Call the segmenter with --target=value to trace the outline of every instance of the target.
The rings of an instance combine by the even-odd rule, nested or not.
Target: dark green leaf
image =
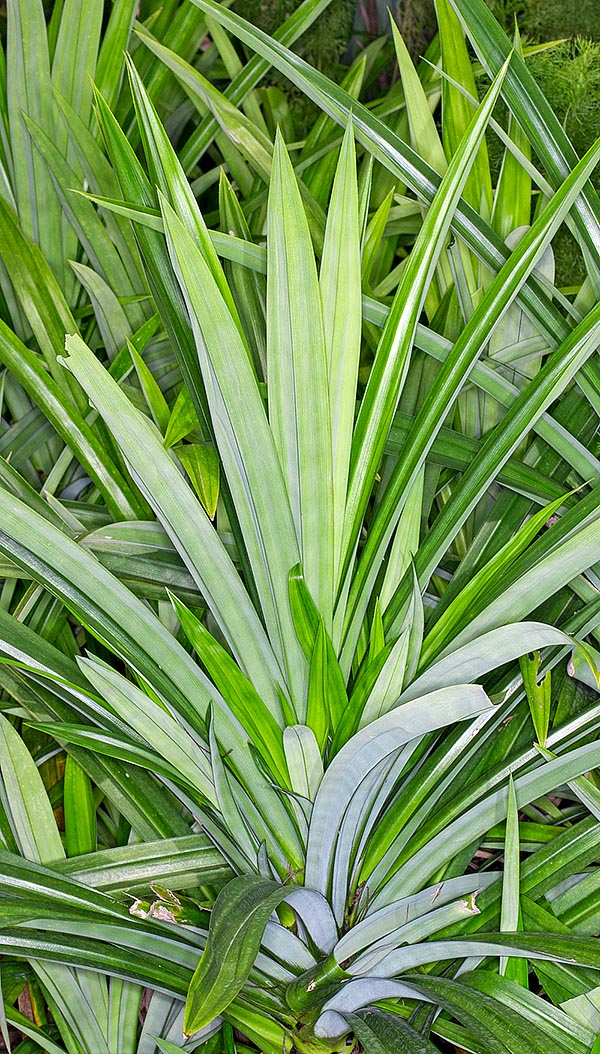
[[[409,1025],[403,1018],[378,1010],[365,1010],[345,1017],[366,1054],[433,1054],[437,1049],[424,1037]]]
[[[232,1002],[247,980],[259,949],[266,923],[274,910],[290,894],[291,889],[257,876],[246,875],[234,879],[224,887],[218,897],[212,912],[206,949],[194,974],[187,996],[184,1023],[184,1033],[189,1036],[206,1025]]]

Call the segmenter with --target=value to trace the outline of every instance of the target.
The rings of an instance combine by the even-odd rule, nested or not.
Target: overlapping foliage
[[[2,1033],[20,1029],[25,1051],[146,1054],[203,1048],[208,1052],[436,1051],[591,1054],[600,1032],[597,886],[600,831],[597,656],[600,469],[597,446],[600,322],[600,204],[589,180],[600,156],[597,142],[580,161],[526,67],[518,39],[512,46],[481,0],[437,0],[439,40],[417,71],[396,32],[399,83],[367,104],[386,45],[371,44],[337,86],[289,50],[328,2],[306,0],[272,39],[214,0],[144,5],[116,0],[103,26],[101,4],[64,1],[46,25],[41,2],[9,0],[7,67],[2,72],[1,187],[0,686]],[[565,223],[582,246],[588,277],[570,299],[555,287],[552,240]],[[323,111],[307,139],[299,143],[285,95],[259,86],[273,66]],[[493,186],[484,137],[491,129],[504,143],[503,169]],[[491,83],[479,105],[466,37]],[[506,130],[492,116],[501,95],[511,114]]]

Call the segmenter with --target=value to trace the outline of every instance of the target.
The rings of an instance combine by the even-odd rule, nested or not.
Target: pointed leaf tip
[[[293,889],[265,879],[260,876],[246,875],[231,880],[218,895],[212,912],[206,948],[191,981],[186,1002],[183,1028],[186,1036],[192,1035],[209,1023],[235,999],[247,980],[259,950],[266,923],[277,906],[283,902]]]

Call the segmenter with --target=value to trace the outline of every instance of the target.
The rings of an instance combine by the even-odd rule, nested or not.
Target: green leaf
[[[264,276],[245,267],[234,266],[226,261],[223,267],[241,319],[243,330],[251,350],[257,375],[263,381],[267,374],[266,326],[266,284]],[[219,202],[220,224],[229,240],[242,239],[251,247],[251,234],[243,211],[234,191],[222,168],[219,183]],[[219,253],[219,249],[214,239],[214,232],[209,233]]]
[[[322,208],[326,209],[340,156],[339,135],[334,123],[326,113],[322,113],[314,123],[307,136],[297,164],[297,171],[302,173],[304,184]],[[369,55],[362,51],[355,59],[341,82],[342,87],[352,97],[358,99],[362,89],[368,66]],[[372,54],[381,48],[382,40],[369,45]]]
[[[64,333],[76,331],[76,325],[61,288],[53,273],[46,258],[35,243],[27,239],[20,228],[17,217],[4,199],[0,197],[0,255],[9,271],[13,288],[55,382],[65,389],[65,378],[57,366],[56,359],[64,345]],[[81,395],[79,391],[79,408],[81,409]],[[40,164],[46,163],[39,157]]]
[[[600,144],[596,143],[578,164],[531,229],[519,243],[508,262],[504,265],[461,333],[416,418],[413,432],[406,440],[406,457],[398,460],[370,530],[347,606],[352,609],[356,595],[363,595],[354,618],[353,632],[345,648],[350,652],[361,624],[369,586],[376,576],[390,534],[415,473],[422,465],[433,436],[441,424],[451,401],[458,396],[464,382],[490,334],[544,250],[578,192],[600,157]],[[556,351],[545,368],[512,406],[497,431],[492,432],[436,522],[415,562],[422,582],[421,561],[440,532],[444,534],[443,552],[450,541],[443,529],[445,517],[457,516],[453,537],[491,482],[491,469],[495,473],[513,451],[530,427],[531,418],[539,415],[549,404],[545,401],[554,397],[554,384],[557,380],[561,391],[581,362],[588,358],[596,342],[600,311],[595,307]],[[471,485],[482,472],[482,490]],[[439,552],[428,567],[430,574],[439,561]],[[523,413],[523,402],[527,403],[527,410]],[[549,381],[552,395],[546,387]],[[453,393],[450,397],[449,382]]]
[[[267,254],[267,321],[269,420],[284,477],[297,535],[305,579],[327,629],[331,631],[334,589],[333,572],[333,501],[331,431],[328,390],[328,370],[315,259],[306,216],[291,163],[280,134],[276,141],[269,197]]]
[[[256,687],[267,699],[277,697],[273,682],[278,679],[279,672],[267,638],[238,575],[213,526],[164,448],[154,426],[136,410],[79,337],[69,337],[67,341],[68,358],[64,361],[86,386],[92,401],[103,417],[144,490],[187,567],[210,602],[214,615],[245,670],[250,671]]]
[[[305,697],[306,667],[293,636],[286,594],[289,569],[298,562],[298,544],[277,452],[248,350],[200,251],[169,205],[163,199],[162,203],[168,235],[169,251],[188,305],[219,451],[242,531],[272,648],[287,679],[295,705],[302,710]],[[226,627],[222,625],[231,645],[238,648]],[[258,675],[253,674],[254,684],[259,685]],[[239,397],[240,390],[244,391],[243,402]]]
[[[344,1015],[348,1023],[366,1054],[433,1054],[437,1049],[422,1035],[413,1028],[402,1018],[396,1015],[378,1010],[367,1010],[352,1014]]]
[[[22,672],[14,677],[9,686],[3,676],[3,684],[22,705],[27,699],[29,707],[36,709],[36,719],[71,721],[74,715],[69,702],[60,700],[44,690],[40,683],[57,680],[64,685],[72,685],[76,697],[85,690],[85,680],[75,664],[31,629],[0,609],[0,656],[17,662]],[[102,788],[126,820],[145,838],[168,837],[185,833],[186,825],[174,804],[165,799],[154,781],[140,771],[134,786],[126,766],[104,758],[100,759],[84,750],[73,748],[70,752],[86,771],[97,787]],[[78,701],[75,705],[76,720],[81,720]],[[0,669],[0,674],[6,674],[5,666]]]
[[[220,481],[220,464],[217,452],[212,444],[182,443],[171,447],[183,466],[203,506],[212,521],[215,516],[219,497]]]
[[[198,748],[198,732],[193,737],[165,708],[111,668],[89,658],[79,660],[80,667],[97,692],[106,700],[110,708],[154,750],[177,770],[210,801],[214,803],[214,791],[210,769],[204,750]]]
[[[379,598],[382,609],[384,612],[397,587],[402,580],[411,560],[418,551],[421,525],[425,473],[423,469],[417,476],[409,489],[406,501],[397,525]]]
[[[123,54],[126,50],[137,9],[136,0],[115,0],[110,13],[109,20],[103,35],[97,63],[95,80],[98,90],[106,101],[108,106],[112,108],[116,103],[124,72]]]
[[[172,345],[200,421],[207,435],[211,435],[205,394],[183,297],[176,278],[168,261],[168,255],[162,233],[139,224],[135,231],[153,298]],[[96,95],[97,117],[113,164],[119,175],[121,195],[126,201],[146,209],[157,210],[156,194],[121,127],[101,96]],[[119,197],[117,188],[111,197]],[[108,166],[111,176],[113,170]]]
[[[405,99],[412,146],[441,176],[447,171],[447,162],[428,100],[405,43],[394,20],[390,19],[396,56],[398,63]]]
[[[301,565],[297,564],[290,569],[288,584],[291,611],[295,632],[306,657],[310,661],[321,619],[319,612],[307,587]]]
[[[306,584],[301,567],[297,565],[291,569],[289,577],[289,594],[291,611],[295,632],[306,657],[311,665],[313,680],[311,704],[316,720],[321,721],[324,717],[318,718],[318,707],[324,705],[328,713],[331,730],[335,731],[347,706],[347,694],[344,681],[332,642],[324,627],[324,622],[318,611]],[[319,682],[321,687],[317,688]]]
[[[155,9],[152,15],[145,22],[143,28],[152,30],[169,48],[191,60],[198,52],[207,34],[206,22],[198,11],[194,11],[190,5],[178,3],[174,0],[169,0],[159,9]],[[141,53],[138,48],[137,62],[149,96],[167,107],[175,105],[180,96],[167,69],[151,55]]]
[[[164,439],[164,443],[166,450],[178,443],[192,432],[199,428],[199,421],[190,394],[185,384],[176,399],[171,412]]]
[[[553,1005],[546,999],[527,991],[514,983],[488,971],[476,970],[463,976],[463,983],[473,990],[475,1000],[479,992],[483,992],[492,997],[511,1011],[519,1014],[543,1043],[545,1036],[567,1054],[588,1054],[591,1037],[588,1029]]]
[[[397,703],[402,691],[402,687],[405,677],[409,643],[409,632],[407,627],[392,645],[387,654],[376,679],[371,688],[358,727],[364,727],[388,711]]]
[[[141,356],[131,342],[128,342],[128,349],[150,412],[155,423],[161,432],[165,433],[170,419],[170,410],[165,398],[155,378]]]
[[[67,756],[65,767],[64,784],[64,812],[67,855],[71,857],[94,852],[96,848],[97,835],[96,830],[96,813],[91,782],[88,775],[72,757]]]
[[[28,349],[4,323],[0,321],[0,360],[6,365],[45,413],[55,428],[75,454],[103,495],[110,510],[116,518],[134,519],[143,514],[144,504],[132,486],[113,461],[81,414],[65,396],[58,385],[40,363],[35,353]]]
[[[52,136],[55,126],[46,25],[42,0],[12,0],[7,6],[7,37],[12,42],[8,51],[6,100],[8,111],[15,195],[17,200],[19,217],[25,238],[37,243],[41,248],[48,266],[60,281],[65,275],[60,209],[45,163],[34,148],[23,120],[24,112]]]
[[[348,95],[324,75],[313,69],[279,43],[212,0],[192,0],[199,6],[269,61],[335,120],[345,126],[352,113],[357,140],[398,179],[404,182],[428,203],[432,202],[440,177],[379,119],[359,103],[354,102]],[[455,231],[492,272],[496,271],[507,258],[508,252],[502,241],[465,202],[458,202],[452,223]],[[567,336],[568,328],[562,315],[538,286],[530,282],[520,290],[519,297],[531,317],[539,321],[547,332]]]
[[[123,308],[118,298],[104,279],[91,268],[75,261],[70,261],[71,267],[79,281],[89,295],[100,332],[110,360],[114,359],[117,354],[127,343],[132,334],[131,325]]]
[[[314,733],[321,751],[323,751],[327,741],[328,732],[333,723],[331,719],[331,702],[328,696],[327,653],[327,639],[323,621],[321,620],[316,636],[310,664],[306,723]]]
[[[416,850],[411,857],[402,864],[386,884],[383,891],[374,898],[372,904],[378,903],[380,895],[387,904],[400,895],[405,896],[437,872],[437,868],[447,863],[447,847],[450,842],[455,852],[472,845],[473,841],[488,830],[505,815],[508,792],[506,787],[499,787],[496,783],[493,793],[467,808],[462,809],[460,814],[445,824],[442,830],[428,838],[426,846]],[[571,749],[565,755],[514,779],[518,808],[553,790],[562,783],[574,779],[589,769],[597,766],[600,753],[596,745],[592,744]],[[512,939],[505,935],[507,942]]]
[[[136,595],[161,601],[165,601],[165,588],[176,590],[189,602],[195,605],[202,602],[202,596],[193,578],[187,571],[169,537],[155,521],[122,522],[97,529],[86,534],[82,545],[95,555],[99,561],[129,587]]]
[[[426,978],[421,985],[421,980],[411,976],[411,984],[415,990],[442,1007],[465,1026],[475,1039],[478,1049],[487,1054],[532,1054],[540,1054],[545,1049],[558,1054],[556,1047],[550,1045],[542,1047],[535,1041],[531,1028],[529,1042],[526,1038],[526,1026],[518,1015],[505,1009],[495,1000],[482,994],[476,1002],[473,993],[459,982],[443,978]]]
[[[540,652],[536,652],[521,656],[520,665],[532,720],[537,740],[541,746],[545,746],[548,732],[551,704],[551,669],[547,670],[542,678],[538,683],[538,675],[541,659]]]
[[[50,723],[40,722],[35,726],[62,742],[83,747],[96,753],[118,759],[126,764],[139,766],[184,788],[187,793],[197,798],[197,779],[192,783],[181,769],[173,765],[153,749],[148,749],[129,737],[112,732],[105,732],[97,727],[82,726],[57,722]]]
[[[587,643],[578,642],[573,651],[568,667],[568,672],[570,676],[596,690],[600,690],[600,652]]]
[[[510,109],[521,126],[557,189],[577,163],[577,155],[558,118],[520,56],[514,53],[510,69],[505,82],[504,94]],[[503,64],[512,46],[483,0],[450,0],[484,68],[492,72]],[[588,183],[574,203],[573,212],[579,233],[591,251],[592,257],[597,259],[600,228],[600,207],[597,194]]]
[[[205,951],[192,978],[187,997],[184,1020],[184,1033],[191,1036],[228,1007],[242,989],[249,975],[259,950],[266,923],[274,910],[290,894],[291,889],[257,876],[246,875],[234,879],[226,885],[219,895],[212,911],[208,938]]]
[[[369,638],[368,664],[370,664],[385,647],[385,637],[381,609],[378,597],[375,603]]]
[[[343,523],[354,421],[361,338],[360,235],[355,153],[352,122],[346,128],[336,172],[327,219],[319,280],[323,314],[324,338],[327,359],[333,471],[334,572],[336,583],[339,569]]]
[[[282,722],[282,715],[273,716],[250,682],[227,652],[194,615],[178,598],[170,594],[170,598],[182,629],[216,687],[244,727],[251,735],[253,743],[263,756],[265,763],[269,766],[274,765],[279,780],[283,785],[287,784],[286,764],[282,746],[281,732],[278,721]]]
[[[545,601],[593,563],[595,548],[600,537],[600,524],[597,520],[584,526],[571,537],[557,544],[546,556],[542,556],[533,566],[518,576],[518,581],[511,582],[498,598],[494,598],[481,614],[476,616],[465,630],[455,638],[455,643],[459,646],[499,625],[504,625],[522,618]]]
[[[232,877],[231,871],[206,834],[185,835],[177,837],[166,837],[159,841],[147,840],[140,843],[99,850],[91,855],[71,858],[52,866],[59,874],[69,876],[97,890],[112,893],[138,889],[146,892],[152,881],[176,889],[192,887],[200,880],[208,885],[220,886]]]
[[[503,883],[500,928],[504,932],[516,932],[522,929],[520,922],[520,844],[519,821],[512,775],[509,780],[504,857]],[[527,987],[528,974],[527,965],[520,960],[501,957],[499,965],[499,973],[519,982],[523,987]]]
[[[55,87],[85,122],[89,120],[92,96],[92,83],[95,77],[97,55],[102,23],[102,12],[92,0],[64,0],[61,15],[60,26],[52,63],[52,82]]]
[[[208,738],[212,775],[219,818],[226,830],[227,836],[235,847],[234,855],[229,852],[228,856],[236,870],[246,874],[251,868],[256,857],[262,830],[259,835],[249,829],[250,823],[243,814],[243,806],[236,791],[235,783],[227,772],[214,731],[214,722],[211,718],[209,725],[209,734]]]
[[[435,0],[436,15],[439,29],[443,70],[446,75],[466,88],[472,95],[477,96],[477,89],[471,61],[461,27],[447,0]],[[448,78],[442,80],[442,127],[445,151],[448,159],[454,154],[471,119],[471,108],[463,93],[457,90]],[[470,175],[465,186],[464,197],[485,220],[489,218],[492,202],[492,188],[486,142],[484,138],[481,144]]]
[[[478,597],[485,596],[491,589],[495,580],[504,575],[518,557],[538,535],[547,521],[560,510],[562,498],[556,501],[538,511],[519,528],[502,548],[486,562],[464,587],[459,594],[439,616],[426,637],[423,648],[422,665],[428,665],[433,655],[437,654],[450,644],[457,632],[466,619],[472,616]]]
[[[265,133],[251,120],[233,105],[228,100],[210,81],[172,51],[158,43],[149,33],[138,31],[141,40],[176,76],[193,101],[200,100],[202,104],[202,113],[208,107],[216,119],[223,132],[262,178],[268,181],[271,169],[272,145]]]
[[[351,798],[356,794],[368,795],[367,777],[378,773],[377,766],[394,751],[429,731],[469,717],[473,717],[489,708],[491,704],[480,686],[467,686],[463,685],[433,693],[396,708],[354,735],[336,755],[327,770],[318,792],[313,809],[306,858],[305,883],[327,896],[334,866],[338,866],[344,839],[354,840],[357,832],[353,829],[342,837],[340,827]]]
[[[309,801],[313,802],[323,776],[323,763],[319,746],[312,728],[302,725],[293,725],[285,727],[283,737],[286,761],[290,775],[291,786],[294,792]]]
[[[91,204],[90,196],[73,189],[81,184],[81,177],[66,161],[48,134],[27,117],[26,125],[36,147],[46,162],[64,214],[73,228],[86,253],[91,265],[121,297],[134,296],[144,291],[138,272],[121,242],[117,239],[118,249],[112,239],[106,227]],[[130,304],[126,312],[133,325],[140,326],[144,320],[144,313],[138,304]]]
[[[492,216],[492,224],[502,238],[506,239],[513,230],[530,223],[531,213],[531,199],[532,181],[529,173],[512,152],[507,145],[505,151],[500,172],[496,186]],[[508,134],[512,142],[529,161],[531,157],[531,148],[529,140],[512,113],[509,112]],[[515,49],[522,59],[523,55],[518,28],[515,26]]]
[[[329,5],[332,0],[305,0],[287,16],[274,34],[274,38],[289,47],[306,31]],[[244,68],[234,78],[224,93],[227,99],[235,105],[239,105],[260,82],[270,68],[270,62],[254,55]],[[218,129],[216,118],[210,113],[193,133],[181,152],[181,161],[186,171],[192,169],[211,143]]]
[[[596,988],[584,994],[566,1001],[561,1004],[562,1009],[568,1014],[571,1019],[592,1029],[600,1035],[600,989]]]
[[[43,862],[63,859],[64,851],[49,799],[36,765],[24,742],[6,717],[0,715],[0,770],[4,784],[7,804],[22,854],[31,860]]]
[[[597,819],[600,819],[600,791],[586,774],[568,781],[568,785],[574,794]],[[546,760],[554,760],[557,756],[540,744],[535,744],[538,750]]]
[[[344,566],[347,567],[354,551],[362,521],[375,480],[387,437],[407,373],[417,323],[436,265],[444,247],[452,219],[477,149],[502,85],[503,72],[489,91],[442,180],[439,191],[427,213],[417,240],[405,267],[381,338],[357,419],[353,440],[351,469],[344,532]]]
[[[161,1054],[185,1054],[185,1048],[177,1045],[165,1039],[158,1037],[154,1037],[157,1046]]]
[[[368,286],[376,258],[381,251],[384,236],[395,194],[395,187],[392,188],[376,210],[370,221],[366,224],[362,240],[361,267],[361,274],[363,282]]]
[[[211,697],[200,671],[149,609],[103,568],[99,562],[59,530],[25,506],[6,491],[0,490],[2,535],[0,543],[3,552],[10,551],[11,557],[20,561],[58,595],[90,631],[131,662],[155,688],[170,699],[178,699],[193,725],[198,719],[198,706],[207,708]],[[127,611],[127,623],[123,622],[123,611]]]
[[[238,328],[243,335],[231,293],[198,205],[171,143],[133,63],[129,59],[128,68],[136,112],[148,165],[154,183],[175,209],[188,232],[198,241],[203,257]]]

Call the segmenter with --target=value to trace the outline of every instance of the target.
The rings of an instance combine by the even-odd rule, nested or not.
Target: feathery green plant
[[[306,0],[273,38],[212,0],[150,6],[135,23],[136,3],[117,0],[103,28],[94,3],[57,5],[47,28],[41,4],[11,0],[2,128],[0,588],[0,860],[3,1035],[11,1025],[28,1037],[22,1049],[118,1054],[184,1051],[324,1054],[355,1047],[371,1054],[458,1049],[489,1054],[592,1054],[598,1032],[597,862],[600,827],[597,651],[600,464],[597,460],[600,204],[589,181],[600,155],[600,142],[579,159],[515,50],[479,0],[437,0],[441,66],[414,68],[396,35],[401,82],[369,106],[360,99],[377,70],[378,45],[370,46],[339,87],[288,49],[328,3]],[[550,243],[565,222],[581,244],[589,274],[572,302],[553,287]],[[293,114],[257,86],[272,65],[323,111],[306,142],[295,142]],[[501,94],[512,114],[501,174],[493,186],[484,138]],[[473,71],[461,25],[492,82],[482,103],[473,105]],[[26,984],[34,1021],[13,1005]],[[430,113],[442,96],[441,137]],[[243,66],[237,38],[257,55]]]

